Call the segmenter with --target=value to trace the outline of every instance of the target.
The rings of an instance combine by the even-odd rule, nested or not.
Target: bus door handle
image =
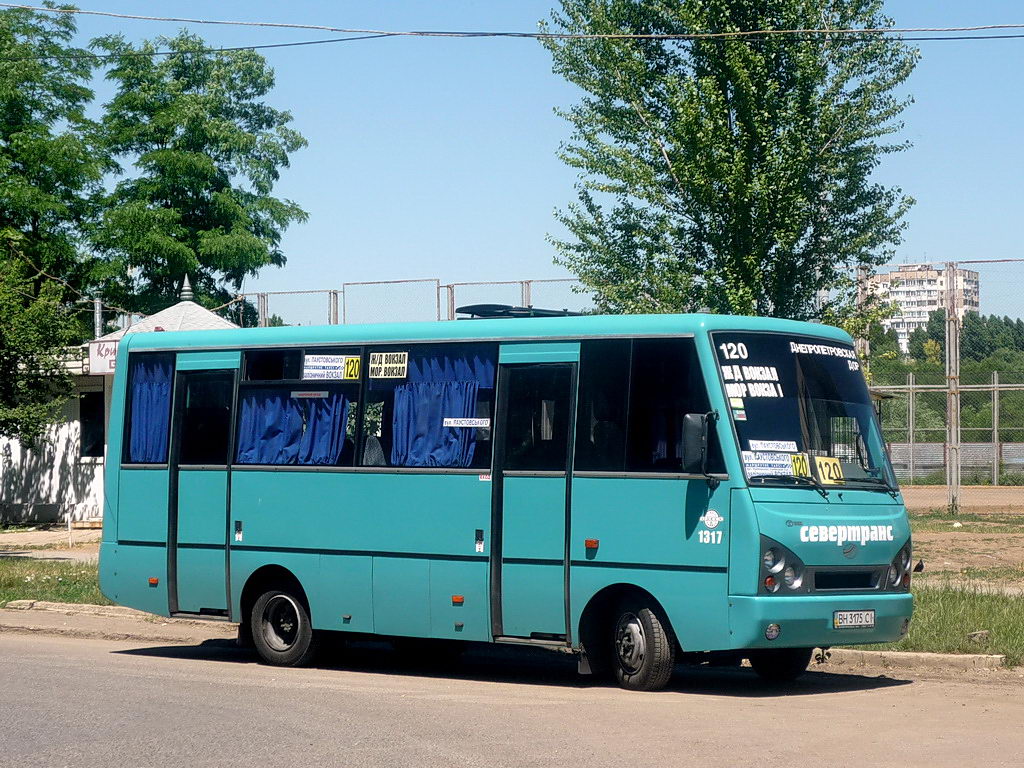
[[[237,519],[234,523],[234,542],[243,542],[243,522]]]

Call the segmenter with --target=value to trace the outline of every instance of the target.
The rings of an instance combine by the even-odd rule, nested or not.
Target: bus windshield
[[[838,486],[894,490],[896,482],[885,452],[880,429],[854,348],[841,342],[808,336],[772,333],[717,332],[712,335],[745,473],[751,484],[768,485]]]

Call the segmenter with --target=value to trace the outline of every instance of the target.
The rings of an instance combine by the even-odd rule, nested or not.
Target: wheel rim
[[[300,621],[299,607],[292,598],[286,595],[275,595],[268,602],[264,609],[262,617],[262,634],[268,646],[276,651],[287,651],[294,645],[298,634]]]
[[[642,668],[646,653],[646,638],[642,622],[634,613],[626,613],[620,617],[616,627],[615,638],[615,647],[618,662],[624,671],[630,674],[635,674]]]

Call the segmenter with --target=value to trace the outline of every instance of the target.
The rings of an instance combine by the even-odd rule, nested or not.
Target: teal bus
[[[614,675],[626,689],[652,690],[665,686],[676,662],[736,664],[744,658],[766,680],[791,680],[806,670],[813,648],[894,641],[906,635],[912,611],[910,527],[851,337],[836,328],[784,319],[694,315],[497,317],[443,322],[127,334],[118,351],[110,424],[100,576],[103,593],[116,603],[166,616],[207,617],[235,622],[264,663],[306,665],[326,632],[384,637],[446,652],[470,641],[535,645],[578,656],[581,671]]]

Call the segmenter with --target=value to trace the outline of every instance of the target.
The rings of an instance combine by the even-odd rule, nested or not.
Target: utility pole
[[[856,302],[858,309],[862,311],[867,304],[868,296],[868,268],[865,266],[858,266],[856,272],[857,287],[856,296]],[[870,353],[869,342],[867,336],[868,329],[866,327],[864,333],[860,338],[855,339],[855,350],[858,356],[862,361],[866,362]]]
[[[946,335],[945,354],[947,389],[947,444],[946,461],[947,501],[949,513],[958,514],[960,503],[960,391],[959,387],[960,371],[960,321],[958,313],[957,268],[955,262],[947,262],[945,269],[945,281]]]

